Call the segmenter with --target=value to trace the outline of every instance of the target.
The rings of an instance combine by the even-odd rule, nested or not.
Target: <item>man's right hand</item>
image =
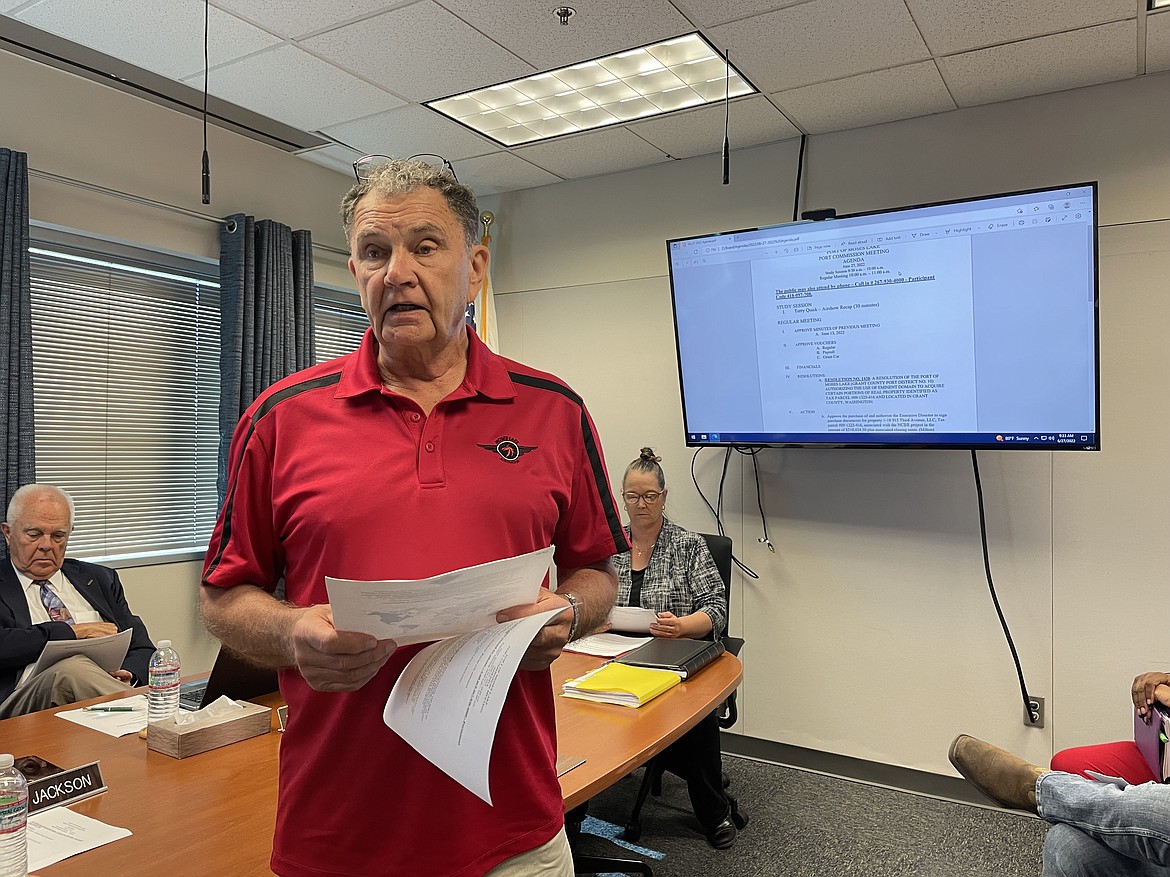
[[[118,631],[116,624],[105,622],[96,622],[94,623],[77,623],[73,625],[74,636],[78,639],[82,639],[95,638],[115,635]]]
[[[1136,677],[1131,687],[1131,696],[1137,713],[1144,718],[1149,715],[1151,707],[1156,701],[1170,706],[1170,674],[1158,671],[1144,673]]]
[[[359,689],[379,671],[398,646],[393,640],[378,640],[368,634],[335,630],[333,625],[331,608],[323,603],[304,610],[293,626],[291,636],[295,663],[302,676],[314,690],[329,692],[353,691]]]

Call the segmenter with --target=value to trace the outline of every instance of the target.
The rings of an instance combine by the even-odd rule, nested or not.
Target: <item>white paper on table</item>
[[[518,664],[539,630],[567,608],[559,608],[493,626],[430,645],[414,655],[394,684],[384,710],[385,723],[430,762],[490,805],[489,763],[499,717]]]
[[[121,668],[126,656],[131,641],[132,631],[128,628],[116,634],[102,637],[61,640],[48,640],[34,666],[32,675],[37,674],[61,660],[76,655],[84,655],[104,670],[111,672]]]
[[[609,618],[611,629],[619,631],[636,632],[644,633],[649,631],[651,623],[656,620],[657,614],[656,610],[637,607],[615,606],[611,611]]]
[[[106,824],[71,810],[67,807],[56,807],[29,815],[26,832],[28,847],[28,870],[33,871],[47,867],[61,860],[131,835],[132,831]]]
[[[399,645],[434,641],[496,625],[495,614],[502,609],[534,603],[550,564],[553,550],[551,546],[530,553],[453,571],[422,580],[396,581],[363,581],[325,577],[335,629],[367,633],[381,640],[392,639]]]
[[[641,645],[651,641],[654,637],[633,637],[620,634],[598,633],[568,643],[563,650],[602,657],[615,657]]]
[[[100,706],[119,707],[132,707],[132,712],[118,712],[88,711],[82,708],[58,712],[57,716],[85,727],[100,731],[114,737],[119,737],[139,732],[147,725],[148,717],[147,699],[145,695],[136,695],[102,703]]]

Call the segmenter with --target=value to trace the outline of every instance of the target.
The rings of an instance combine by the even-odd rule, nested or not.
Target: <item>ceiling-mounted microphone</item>
[[[210,204],[210,180],[209,157],[206,148],[202,155],[202,203],[206,205]]]
[[[730,76],[729,49],[725,49],[725,133],[722,152],[722,185],[728,185],[730,165],[729,160],[729,90]]]

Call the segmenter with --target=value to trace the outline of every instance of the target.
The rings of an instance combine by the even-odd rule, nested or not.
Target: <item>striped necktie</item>
[[[40,580],[33,583],[40,587],[40,598],[49,616],[52,621],[62,621],[74,625],[73,617],[59,596],[51,589],[49,580]]]

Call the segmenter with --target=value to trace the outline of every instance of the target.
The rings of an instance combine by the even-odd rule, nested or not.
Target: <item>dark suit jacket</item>
[[[67,622],[32,623],[25,594],[9,559],[0,556],[0,703],[15,690],[16,683],[25,666],[36,661],[48,640],[75,639],[72,628]],[[114,623],[119,630],[132,629],[132,638],[123,667],[134,675],[136,685],[146,684],[148,677],[148,665],[155,648],[141,619],[131,612],[116,571],[110,568],[77,560],[64,559],[62,572],[104,621]]]

